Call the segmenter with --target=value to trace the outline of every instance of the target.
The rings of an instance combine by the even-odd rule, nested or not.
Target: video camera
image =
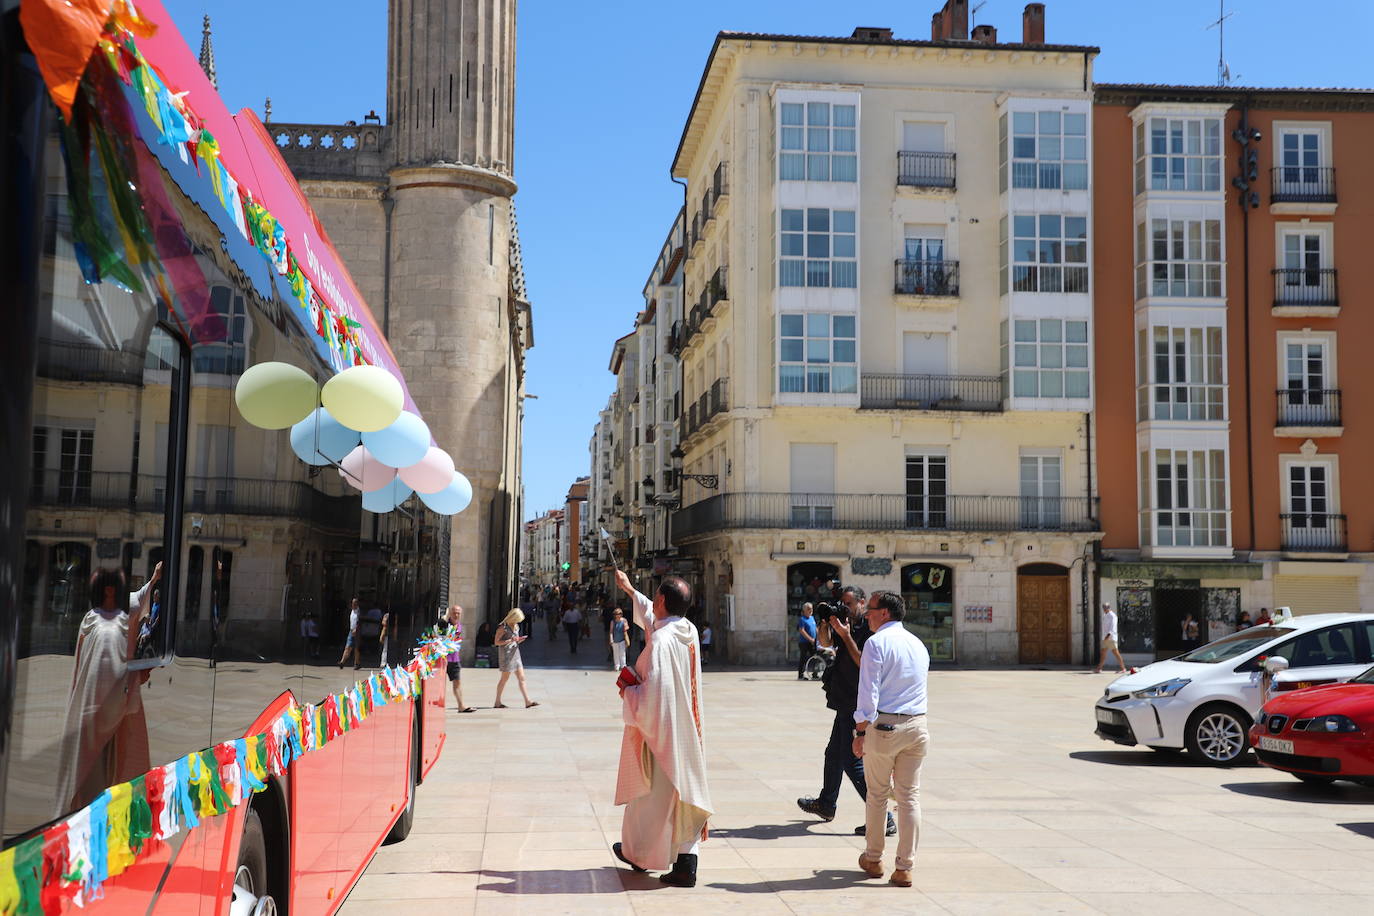
[[[844,616],[844,611],[843,607],[829,602],[817,602],[814,607],[814,611],[815,617],[818,623],[828,622],[831,617],[838,615]]]

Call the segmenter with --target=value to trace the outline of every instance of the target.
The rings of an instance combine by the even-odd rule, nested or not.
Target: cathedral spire
[[[199,63],[214,88],[218,89],[215,61],[212,43],[210,16],[206,14],[203,20],[203,33],[201,46],[199,54]]]

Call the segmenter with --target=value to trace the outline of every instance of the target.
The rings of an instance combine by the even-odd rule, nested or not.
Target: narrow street
[[[449,740],[441,762],[419,791],[416,827],[406,842],[381,849],[341,911],[348,916],[368,916],[396,901],[449,913],[821,913],[855,912],[1282,913],[1365,914],[1374,909],[1374,791],[1347,785],[1318,790],[1252,763],[1228,771],[1196,766],[1183,757],[1114,747],[1093,737],[1091,704],[1110,677],[1065,670],[934,670],[930,681],[932,750],[923,772],[924,823],[911,890],[863,878],[855,866],[863,841],[850,832],[863,819],[861,802],[846,786],[835,822],[821,823],[797,810],[795,798],[817,793],[828,718],[818,684],[800,683],[788,671],[707,670],[705,695],[711,787],[717,810],[696,889],[680,891],[618,867],[609,847],[617,839],[621,812],[611,804],[620,737],[619,703],[598,641],[584,642],[575,668],[564,642],[549,645],[541,633],[525,649],[526,658],[557,666],[528,669],[535,709],[491,710],[497,671],[464,669],[465,699],[478,713],[449,713]]]

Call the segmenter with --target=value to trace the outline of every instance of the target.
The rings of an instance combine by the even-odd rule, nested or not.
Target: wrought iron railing
[[[915,187],[952,188],[956,187],[956,154],[949,152],[898,151],[898,185]]]
[[[1282,527],[1282,550],[1294,552],[1312,551],[1316,552],[1327,551],[1342,552],[1347,549],[1346,526],[1346,516],[1337,514],[1297,513],[1282,513],[1281,517]]]
[[[959,261],[896,259],[895,264],[895,292],[899,294],[934,296],[957,296],[959,292]]]
[[[720,266],[714,273],[708,282],[706,290],[707,304],[708,309],[720,301],[729,299],[727,282],[729,269],[725,266]]]
[[[146,357],[143,352],[110,349],[40,339],[38,348],[37,375],[41,378],[85,382],[138,385],[142,382]]]
[[[1277,413],[1276,426],[1281,427],[1316,427],[1341,425],[1341,389],[1295,388],[1277,390]]]
[[[1331,167],[1305,166],[1279,166],[1272,168],[1272,200],[1277,203],[1290,202],[1336,202],[1335,169]]]
[[[1003,380],[998,376],[911,374],[866,374],[862,376],[860,388],[860,407],[874,409],[955,410],[994,412],[1003,410]]]
[[[742,528],[789,529],[984,531],[1022,531],[1026,530],[1097,531],[1097,500],[1084,497],[969,496],[961,495],[921,496],[867,494],[726,493],[714,495],[673,513],[672,530],[675,540],[713,531]]]
[[[712,183],[712,191],[713,199],[718,201],[729,194],[728,170],[726,162],[721,161],[714,173]]]
[[[1280,268],[1272,271],[1275,283],[1274,306],[1339,306],[1336,269],[1298,268]]]

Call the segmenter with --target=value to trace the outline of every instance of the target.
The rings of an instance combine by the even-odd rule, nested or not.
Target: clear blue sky
[[[694,3],[522,1],[519,6],[516,149],[517,204],[537,343],[530,357],[525,435],[526,515],[560,505],[572,479],[588,472],[586,446],[597,412],[614,386],[607,368],[612,341],[630,330],[644,282],[681,201],[681,188],[668,180],[668,168],[714,36],[719,29],[847,36],[856,25],[891,27],[899,38],[929,38],[930,16],[944,0],[860,0],[844,5],[786,0],[698,0]],[[269,94],[278,120],[339,123],[375,109],[385,117],[385,0],[235,0],[164,0],[189,43],[198,48],[203,13],[212,14],[220,89],[231,108],[260,107]],[[1332,0],[1295,4],[1290,0],[1228,0],[1227,59],[1241,86],[1374,86],[1369,43],[1374,39],[1374,0]],[[1048,0],[1046,33],[1049,42],[1098,45],[1098,81],[1212,84],[1216,74],[1217,32],[1205,28],[1217,16],[1216,0]],[[1004,40],[1018,40],[1023,0],[988,0],[976,19],[998,27]]]

